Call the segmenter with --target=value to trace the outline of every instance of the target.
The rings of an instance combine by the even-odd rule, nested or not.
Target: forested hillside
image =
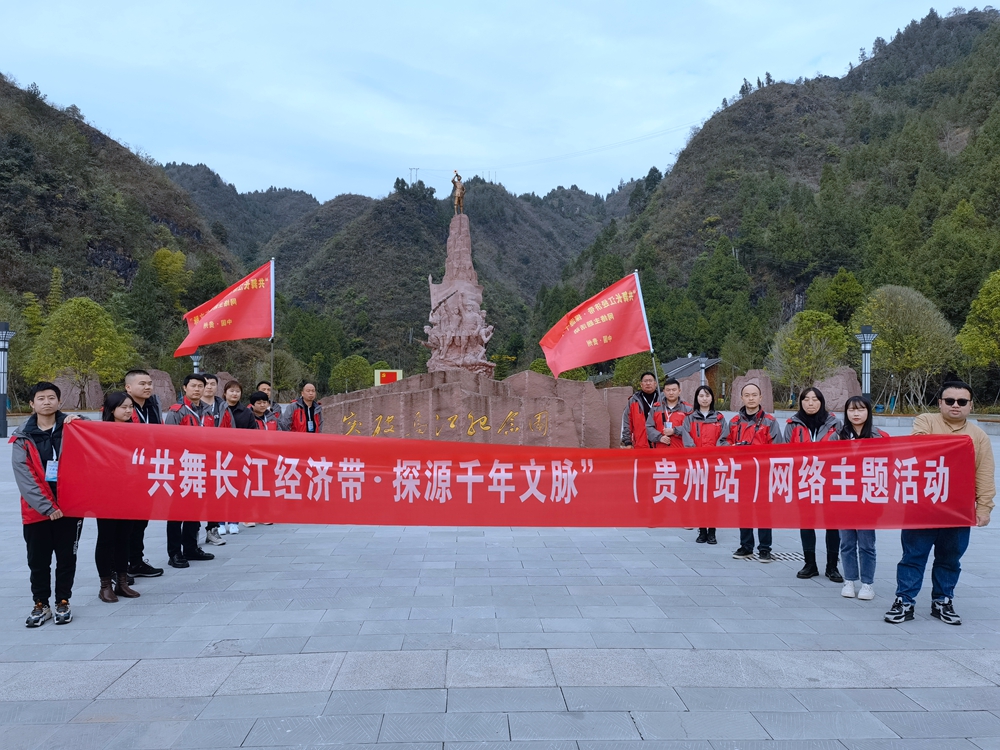
[[[168,163],[163,168],[169,178],[189,193],[210,226],[212,233],[240,259],[250,266],[257,265],[260,248],[280,229],[318,208],[320,202],[304,191],[272,187],[267,190],[239,193],[234,185],[225,183],[219,175],[203,164],[195,165]]]

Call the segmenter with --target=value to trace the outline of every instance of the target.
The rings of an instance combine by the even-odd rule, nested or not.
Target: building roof
[[[661,365],[667,378],[674,378],[681,379],[697,373],[702,367],[703,362],[706,371],[722,361],[719,358],[697,357],[689,355],[689,356],[676,359]]]

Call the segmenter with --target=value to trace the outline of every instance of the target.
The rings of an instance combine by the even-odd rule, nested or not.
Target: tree
[[[374,369],[365,358],[359,355],[351,355],[341,360],[332,368],[329,383],[329,390],[333,393],[341,393],[373,387],[374,383]]]
[[[533,372],[539,373],[547,376],[552,377],[552,373],[547,364],[545,358],[537,358],[530,364],[528,369]],[[564,379],[576,381],[583,381],[587,380],[587,375],[584,368],[580,367],[561,373],[559,379]]]
[[[877,337],[873,344],[872,359],[872,372],[881,382],[881,389],[888,397],[894,395],[898,400],[905,388],[907,402],[914,410],[922,406],[931,378],[949,368],[957,353],[954,330],[934,303],[915,289],[891,285],[878,288],[852,318],[852,330],[857,330],[862,325],[871,325]]]
[[[653,362],[652,355],[648,352],[643,352],[618,359],[615,364],[613,382],[614,386],[630,386],[635,389],[639,389],[642,372],[653,371]],[[662,368],[658,365],[655,370],[658,380],[662,375]]]
[[[853,274],[841,267],[834,277],[817,276],[806,291],[806,309],[827,313],[843,326],[848,324],[856,308],[865,301],[865,290]]]
[[[778,331],[773,342],[769,362],[769,370],[777,381],[789,387],[793,393],[799,388],[812,385],[830,375],[846,359],[848,342],[844,328],[831,316],[822,312],[807,310],[797,314]]]
[[[39,335],[43,330],[45,323],[45,315],[37,297],[33,292],[25,292],[23,295],[26,303],[23,312],[28,334],[33,337]]]
[[[78,297],[66,301],[50,315],[46,327],[33,346],[27,374],[39,380],[52,380],[61,372],[67,372],[79,389],[81,396],[80,408],[87,408],[86,399],[87,386],[94,379],[108,384],[120,381],[123,375],[137,360],[137,353],[131,346],[128,334],[118,329],[109,313],[97,303],[87,297]]]
[[[986,280],[972,304],[964,325],[956,338],[963,353],[976,365],[985,367],[995,363],[1000,363],[1000,271],[994,271]]]
[[[156,272],[158,282],[170,292],[176,306],[180,309],[179,299],[186,291],[193,277],[193,273],[186,269],[186,255],[181,251],[172,251],[164,247],[157,250],[152,256],[151,263]]]
[[[224,276],[221,265],[217,257],[211,254],[206,254],[202,258],[196,273],[190,275],[186,290],[182,292],[184,304],[192,308],[196,307],[211,299],[223,291],[228,285]]]
[[[63,300],[63,273],[60,267],[54,267],[52,270],[49,289],[46,299],[46,310],[50,314],[62,304]]]

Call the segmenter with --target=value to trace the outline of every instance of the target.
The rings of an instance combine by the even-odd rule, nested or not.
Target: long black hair
[[[844,420],[840,435],[841,439],[868,438],[873,437],[873,410],[871,401],[867,398],[863,396],[853,396],[848,399],[845,405]],[[854,427],[850,422],[848,418],[847,411],[853,406],[863,406],[866,410],[867,414],[867,418],[859,434],[854,432]]]
[[[698,398],[702,391],[708,392],[712,399],[710,407],[710,411],[715,409],[715,398],[714,391],[707,385],[701,385],[695,390],[693,406],[695,411],[700,411],[702,407],[699,405]]]
[[[130,397],[127,393],[119,391],[113,391],[106,394],[102,410],[102,421],[113,422],[115,421],[114,413],[117,408],[123,404],[125,400],[131,401]]]
[[[799,408],[795,416],[800,421],[813,433],[817,432],[825,423],[829,415],[826,407],[825,398],[821,391],[815,387],[808,387],[799,394],[798,400]],[[801,405],[802,400],[811,393],[820,401],[820,407],[816,414],[810,415],[805,412]]]

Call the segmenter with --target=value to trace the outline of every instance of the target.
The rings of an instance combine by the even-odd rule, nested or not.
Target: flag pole
[[[660,379],[660,368],[657,363],[654,350],[642,293],[638,271],[637,269],[633,271],[635,280],[647,335],[648,342],[653,364],[653,371],[656,378],[658,387]]]
[[[270,358],[270,381],[272,390],[276,390],[274,382],[274,351],[275,329],[275,257],[270,258],[270,285],[271,303],[271,332],[270,343],[271,347]],[[274,397],[277,398],[277,393]]]

